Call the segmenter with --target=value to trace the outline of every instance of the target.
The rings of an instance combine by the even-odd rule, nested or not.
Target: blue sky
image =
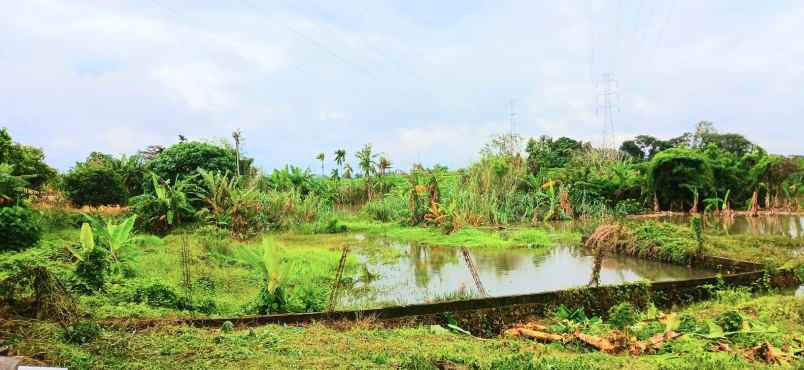
[[[43,147],[50,163],[64,171],[93,150],[117,154],[132,153],[148,145],[174,143],[178,133],[194,139],[228,138],[233,128],[243,129],[246,151],[266,170],[289,163],[318,169],[315,154],[343,148],[352,153],[369,141],[403,170],[413,163],[464,165],[476,158],[481,145],[492,135],[509,131],[509,101],[514,100],[517,131],[526,136],[565,135],[600,143],[602,123],[597,111],[601,76],[609,72],[617,81],[616,139],[621,140],[643,132],[666,138],[691,130],[698,120],[712,120],[721,131],[740,132],[775,153],[802,154],[804,83],[804,2],[614,0],[610,1],[358,1],[160,0],[120,1],[0,0],[4,14],[0,19],[0,124],[9,128],[15,140]]]

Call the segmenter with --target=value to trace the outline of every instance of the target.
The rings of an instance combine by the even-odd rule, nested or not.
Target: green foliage
[[[147,163],[146,167],[160,178],[175,182],[175,181],[195,176],[199,168],[212,172],[227,173],[236,173],[237,166],[235,152],[230,148],[226,148],[202,142],[189,141],[175,144],[164,150]]]
[[[608,323],[617,328],[624,329],[634,325],[638,319],[638,313],[635,307],[631,303],[626,302],[613,306],[608,313]]]
[[[153,307],[158,307],[175,309],[180,310],[191,308],[189,303],[179,294],[177,288],[164,282],[159,279],[150,279],[131,279],[127,280],[122,290],[115,292],[118,300],[134,303],[143,303]]]
[[[78,249],[72,247],[68,245],[66,248],[77,260],[75,273],[81,282],[81,289],[85,292],[96,292],[102,289],[106,280],[106,275],[109,268],[108,251],[103,248],[96,248],[95,237],[91,227],[89,223],[84,223],[81,228],[79,240]]]
[[[40,223],[40,216],[38,212],[29,208],[20,206],[13,207],[0,207],[0,252],[21,250],[33,246],[38,243],[42,236],[42,229]]]
[[[12,139],[6,128],[0,128],[0,164],[4,163],[13,166],[11,175],[24,179],[29,187],[36,190],[41,190],[44,184],[56,177],[56,170],[47,165],[44,161],[45,157],[42,150],[34,147],[12,142]]]
[[[714,322],[721,327],[724,331],[728,332],[732,332],[739,331],[743,326],[744,318],[738,311],[734,310],[728,310],[718,315]]]
[[[567,137],[561,137],[555,140],[547,136],[541,136],[538,140],[530,139],[527,144],[526,151],[528,155],[527,160],[528,167],[531,174],[535,175],[539,174],[542,169],[559,168],[565,167],[573,157],[577,151],[581,150],[582,143]]]
[[[246,313],[259,313],[310,312],[323,311],[326,307],[327,301],[340,258],[340,253],[327,250],[304,248],[287,249],[274,246],[272,242],[267,241],[259,248],[255,249],[247,248],[240,251],[239,256],[243,262],[257,271],[260,275],[263,282],[258,297],[245,308]],[[349,259],[344,271],[344,278],[353,275],[356,270],[355,260]]]
[[[686,187],[693,187],[700,190],[701,194],[705,197],[714,184],[714,180],[711,167],[704,156],[696,151],[684,148],[672,148],[659,153],[651,160],[648,180],[652,190],[657,194],[663,209],[687,210],[693,202],[692,196]]]
[[[195,211],[189,201],[188,196],[191,186],[185,179],[179,180],[174,184],[158,178],[153,172],[151,177],[153,193],[147,193],[130,199],[130,208],[138,217],[137,228],[151,232],[163,235],[186,221],[192,220],[195,215]]]
[[[123,178],[116,168],[115,159],[108,155],[93,151],[85,162],[79,162],[63,176],[63,188],[71,202],[78,207],[86,205],[94,206],[107,205],[119,205],[126,204],[129,194]]]
[[[13,175],[13,165],[5,163],[0,163],[0,207],[18,205],[23,198],[25,191],[25,189],[28,184],[22,177]]]
[[[646,258],[651,258],[656,260],[681,264],[687,264],[699,251],[699,245],[691,236],[690,230],[684,227],[665,222],[647,221],[638,224],[633,230],[634,235],[636,238],[633,249],[628,251],[630,254]]]
[[[373,199],[372,201],[366,203],[363,210],[371,219],[383,222],[391,222],[400,221],[404,212],[406,207],[404,198],[396,194],[391,194],[386,196]]]
[[[69,343],[80,345],[86,344],[94,341],[102,334],[102,329],[98,323],[94,321],[83,321],[74,324],[65,326],[62,331],[61,335],[63,340]]]

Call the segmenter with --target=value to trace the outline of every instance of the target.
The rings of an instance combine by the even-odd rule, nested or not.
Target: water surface
[[[392,258],[376,258],[376,248],[354,247],[353,252],[361,262],[366,264],[369,274],[364,274],[355,285],[341,292],[339,301],[341,308],[354,307],[365,307],[432,302],[442,300],[463,299],[480,294],[461,248],[423,246],[399,243],[385,242],[385,247],[393,250],[398,257]],[[501,296],[543,292],[586,286],[591,282],[596,259],[580,247],[560,246],[549,251],[522,249],[493,250],[486,248],[466,249],[467,253],[474,264],[483,289],[491,296]],[[612,255],[601,258],[599,284],[603,285],[618,284],[646,279],[652,281],[668,281],[713,276],[713,271],[662,263],[625,256]]]

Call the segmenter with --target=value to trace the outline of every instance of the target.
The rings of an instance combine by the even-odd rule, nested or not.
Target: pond
[[[762,235],[771,235],[786,236],[792,238],[804,238],[804,216],[798,215],[786,215],[764,216],[757,217],[745,216],[736,216],[729,218],[708,216],[705,220],[707,226],[729,235],[739,234]],[[691,216],[687,215],[673,215],[659,218],[658,220],[681,224],[689,225]]]
[[[590,285],[595,265],[595,258],[580,247],[562,246],[547,251],[541,250],[519,249],[494,250],[486,248],[467,249],[451,247],[436,247],[390,242],[377,242],[382,244],[386,251],[390,248],[396,255],[379,259],[376,254],[377,247],[368,247],[363,243],[353,248],[352,252],[366,267],[367,272],[352,286],[343,289],[339,295],[339,309],[362,308],[464,299],[482,296],[480,290],[485,290],[488,296],[503,296],[553,291]],[[626,256],[612,255],[601,258],[599,280],[600,285],[618,284],[646,279],[652,281],[666,281],[713,276],[713,271],[668,264]],[[476,283],[471,268],[473,264],[480,287]]]

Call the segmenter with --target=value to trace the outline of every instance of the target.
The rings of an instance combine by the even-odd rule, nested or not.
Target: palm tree
[[[339,149],[334,152],[335,157],[335,161],[339,168],[343,168],[342,167],[345,162],[346,158],[346,151],[343,149]]]
[[[384,156],[380,156],[376,164],[378,174],[380,183],[380,192],[385,194],[385,186],[384,182],[386,171],[392,167],[392,163]]]
[[[371,200],[372,196],[371,188],[372,186],[372,180],[371,176],[374,171],[375,159],[377,155],[372,152],[372,148],[371,144],[366,144],[356,155],[357,160],[358,158],[358,163],[362,171],[365,178],[366,185],[366,189],[368,200]]]
[[[377,170],[379,174],[380,177],[384,177],[386,172],[386,171],[392,167],[392,163],[384,156],[380,156],[378,161],[377,162]]]
[[[324,177],[325,176],[324,169],[325,154],[322,152],[316,156],[317,161],[318,160],[321,161],[321,169],[322,177]]]

